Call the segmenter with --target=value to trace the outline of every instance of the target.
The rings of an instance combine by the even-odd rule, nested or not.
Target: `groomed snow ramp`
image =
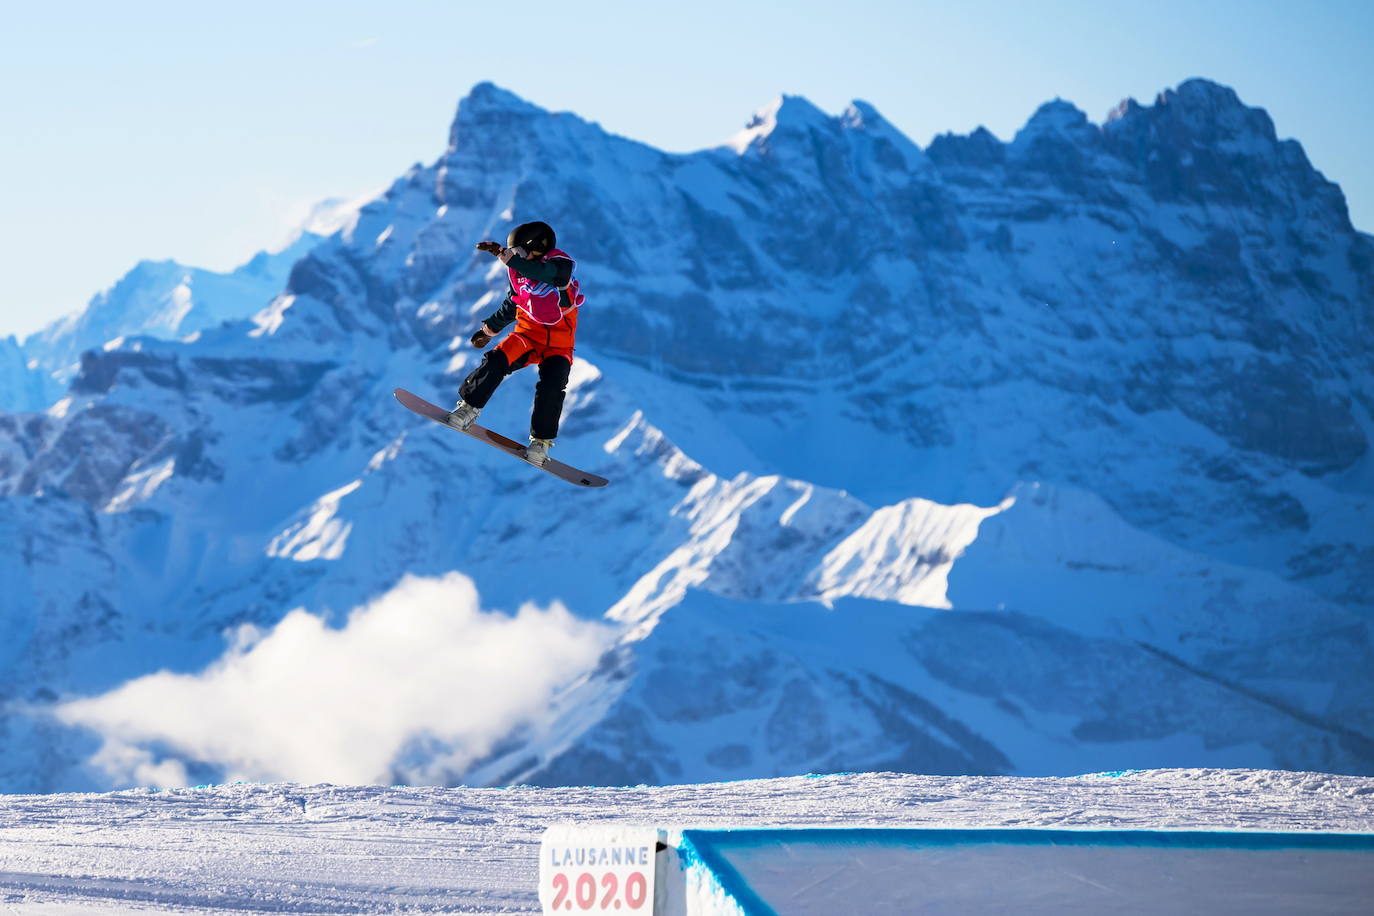
[[[656,830],[639,828],[640,860],[654,848],[654,874],[635,879],[636,898],[648,888],[654,916],[835,916],[839,914],[1119,913],[1126,914],[1369,914],[1374,896],[1374,834],[1108,830],[827,828],[714,830]],[[557,885],[569,890],[557,898],[541,896],[547,913],[650,913],[649,905],[627,909],[626,897],[604,892],[623,885],[623,876],[611,880],[596,863],[611,852],[601,840],[564,826],[562,851],[551,850],[546,834],[541,888],[549,862],[561,861],[570,868]]]

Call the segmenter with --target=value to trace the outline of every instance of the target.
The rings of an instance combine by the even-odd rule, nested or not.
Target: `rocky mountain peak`
[[[854,99],[843,113],[841,120],[845,127],[855,129],[882,130],[889,130],[894,129],[886,119],[878,112],[876,108],[866,101]]]
[[[1199,111],[1217,115],[1229,112],[1241,113],[1261,110],[1250,108],[1243,103],[1233,88],[1204,78],[1189,78],[1175,88],[1162,90],[1157,96],[1156,104],[1180,106],[1193,111]]]
[[[1195,145],[1216,146],[1229,143],[1235,151],[1252,153],[1271,150],[1277,139],[1273,121],[1263,109],[1247,107],[1232,88],[1202,78],[1195,78],[1158,94],[1153,105],[1144,107],[1132,99],[1123,100],[1106,119],[1109,129],[1119,135],[1150,133],[1158,145],[1179,146]]]
[[[825,130],[833,127],[835,121],[803,96],[779,95],[772,103],[755,112],[744,128],[727,143],[739,152],[773,147],[790,137],[796,137],[810,130]]]
[[[1143,106],[1128,98],[1112,111],[1102,129],[1107,149],[1142,172],[1146,183],[1155,199],[1181,199],[1261,206],[1267,211],[1284,211],[1289,219],[1299,208],[1319,211],[1321,220],[1335,228],[1348,229],[1348,216],[1340,189],[1316,172],[1295,140],[1279,141],[1271,118],[1263,109],[1246,106],[1233,89],[1205,79],[1192,79],[1158,94],[1153,105]]]
[[[926,156],[913,141],[889,122],[870,104],[861,100],[853,100],[839,118],[839,123],[856,145],[872,144],[873,159],[884,166],[907,172],[919,169],[927,165]]]
[[[1251,139],[1271,144],[1277,141],[1274,125],[1268,114],[1263,109],[1246,107],[1233,89],[1204,79],[1190,79],[1174,90],[1166,90],[1157,97],[1155,106],[1159,115],[1180,126],[1185,127],[1203,142],[1218,142]]]
[[[474,85],[467,95],[459,103],[459,116],[481,112],[502,111],[520,113],[538,113],[546,111],[516,94],[489,81],[483,81]]]
[[[470,139],[483,145],[499,137],[512,138],[514,130],[528,124],[532,119],[549,115],[548,111],[490,82],[480,82],[459,103],[449,136],[449,153],[455,152]]]
[[[985,127],[979,126],[971,134],[965,135],[946,133],[936,136],[926,150],[926,154],[936,165],[968,168],[986,168],[1005,161],[1006,146]]]
[[[1012,141],[1012,150],[1024,149],[1037,139],[1048,136],[1076,140],[1095,137],[1097,130],[1088,120],[1086,113],[1068,101],[1057,98],[1040,106]]]
[[[1085,176],[1098,170],[1092,159],[1092,152],[1101,146],[1100,130],[1089,121],[1085,113],[1066,100],[1056,99],[1042,105],[1008,145],[1007,152],[1016,169],[1029,174],[1040,174],[1041,178],[1076,195],[1087,195]]]

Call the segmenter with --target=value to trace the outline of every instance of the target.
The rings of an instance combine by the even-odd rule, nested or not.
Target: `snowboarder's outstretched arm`
[[[547,283],[561,289],[565,288],[571,282],[573,271],[573,262],[565,256],[546,260],[539,258],[531,258],[523,248],[507,248],[494,241],[485,241],[476,245],[477,249],[487,252],[498,258],[505,264],[523,276],[538,283]]]

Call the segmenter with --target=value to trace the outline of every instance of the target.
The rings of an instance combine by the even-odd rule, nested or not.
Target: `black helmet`
[[[521,224],[511,231],[508,237],[506,247],[511,248],[520,247],[528,251],[535,251],[546,253],[556,248],[556,236],[553,229],[548,224],[538,221]]]

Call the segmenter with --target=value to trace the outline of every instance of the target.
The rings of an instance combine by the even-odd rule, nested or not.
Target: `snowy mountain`
[[[321,239],[306,232],[285,248],[274,253],[263,251],[227,275],[168,261],[141,261],[108,290],[96,295],[82,312],[56,322],[24,342],[33,359],[57,373],[70,366],[65,376],[71,377],[82,353],[131,335],[170,339],[184,337],[228,320],[243,319],[256,312],[279,292],[292,266]]]
[[[356,211],[357,203],[329,199],[313,208],[289,243],[277,250],[261,251],[232,272],[222,273],[183,265],[171,260],[140,262],[109,289],[97,294],[81,311],[54,322],[22,341],[0,341],[0,409],[16,412],[45,410],[59,398],[79,369],[80,354],[135,335],[177,340],[227,321],[246,319],[272,300],[281,290],[293,265],[327,235],[337,231]]]
[[[68,395],[45,413],[0,416],[0,579],[10,597],[0,618],[0,789],[32,791],[344,771],[350,780],[465,784],[671,782],[843,770],[1044,774],[1155,766],[1268,766],[1374,773],[1374,526],[1368,522],[1374,491],[1374,240],[1351,227],[1340,192],[1228,88],[1193,79],[1144,106],[1127,101],[1098,126],[1062,100],[1044,105],[1009,144],[983,130],[917,147],[862,101],[835,117],[785,96],[720,148],[669,155],[482,83],[461,102],[444,155],[412,170],[292,266],[284,288],[251,320],[204,326],[191,340],[131,335],[83,352]],[[447,404],[478,357],[465,337],[499,300],[502,272],[472,245],[527,217],[551,221],[590,295],[556,456],[612,479],[605,491],[579,492],[406,414],[388,394],[398,384]],[[485,425],[520,435],[533,380],[513,376],[482,417]],[[460,653],[468,630],[506,648],[494,666]],[[130,294],[151,326],[166,327],[167,301]],[[304,710],[273,698],[300,692],[318,701]]]
[[[36,410],[54,402],[61,395],[62,387],[49,373],[42,370],[35,361],[31,362],[19,340],[14,335],[0,339],[0,410],[11,411]]]

